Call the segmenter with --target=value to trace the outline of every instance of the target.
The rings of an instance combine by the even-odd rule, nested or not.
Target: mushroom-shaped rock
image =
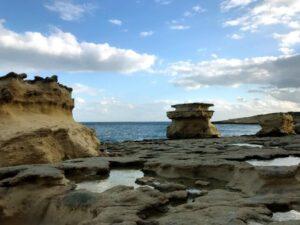
[[[167,129],[167,137],[170,139],[179,139],[200,138],[216,138],[221,136],[217,129],[210,121],[210,120],[213,115],[214,111],[208,110],[209,107],[213,106],[213,104],[201,103],[192,103],[190,104],[181,104],[171,106],[176,109],[174,111],[167,112],[168,118],[172,120],[171,124]]]

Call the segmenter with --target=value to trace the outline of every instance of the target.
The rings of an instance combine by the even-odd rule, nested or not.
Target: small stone
[[[186,186],[181,184],[171,183],[166,183],[162,184],[160,183],[156,183],[158,184],[154,184],[154,187],[159,190],[165,192],[170,192],[180,190],[185,190],[186,188]]]
[[[152,183],[156,180],[154,179],[156,178],[145,176],[141,178],[138,178],[136,181],[137,184],[144,185],[149,185],[154,184]]]
[[[199,180],[198,179],[195,183],[196,185],[201,186],[207,186],[211,183],[210,182]]]
[[[187,191],[183,190],[179,190],[181,191],[177,191],[171,192],[166,195],[168,199],[177,200],[182,200],[187,199],[188,195]]]

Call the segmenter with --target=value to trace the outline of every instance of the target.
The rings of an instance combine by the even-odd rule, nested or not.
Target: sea
[[[98,137],[102,142],[114,142],[133,141],[155,139],[166,139],[166,130],[170,122],[84,122],[83,124],[95,130]],[[229,124],[217,124],[216,126],[223,137],[233,136],[250,135],[257,133],[260,129],[260,125],[251,125]]]

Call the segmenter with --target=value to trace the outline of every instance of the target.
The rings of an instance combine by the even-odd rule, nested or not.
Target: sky
[[[44,76],[58,75],[60,82],[73,88],[73,97],[75,101],[74,117],[78,121],[167,121],[166,113],[174,103],[205,102],[213,103],[215,112],[213,120],[218,120],[274,112],[300,111],[300,0],[109,0],[1,0],[0,7],[0,71],[2,76],[11,71],[27,73],[30,79],[37,75]]]

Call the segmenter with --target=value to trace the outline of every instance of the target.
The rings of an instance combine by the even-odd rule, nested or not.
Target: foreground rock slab
[[[92,130],[74,121],[72,114],[74,106],[74,101],[71,97],[72,89],[62,85],[57,82],[57,77],[55,76],[45,78],[37,77],[33,80],[25,80],[27,74],[20,74],[10,73],[5,76],[0,78],[0,127],[1,131],[0,136],[0,166],[6,166],[26,164],[49,163],[53,163],[72,158],[98,156],[100,143],[95,134]]]
[[[300,165],[288,159],[300,159],[300,135],[279,137],[260,137],[250,136],[213,139],[161,140],[115,143],[105,143],[102,147],[110,153],[110,157],[96,157],[67,160],[57,164],[29,165],[0,168],[0,217],[1,225],[54,225],[95,225],[187,225],[191,224],[200,225],[291,225],[300,224],[300,220],[279,221],[274,219],[277,213],[293,211],[300,212]],[[78,188],[81,182],[105,180],[113,170],[137,170],[143,172],[144,177],[140,177],[135,181],[140,185],[136,188],[120,185],[116,185],[100,193]],[[261,163],[276,160],[284,159],[285,165],[277,166]],[[249,163],[258,160],[259,166]]]

